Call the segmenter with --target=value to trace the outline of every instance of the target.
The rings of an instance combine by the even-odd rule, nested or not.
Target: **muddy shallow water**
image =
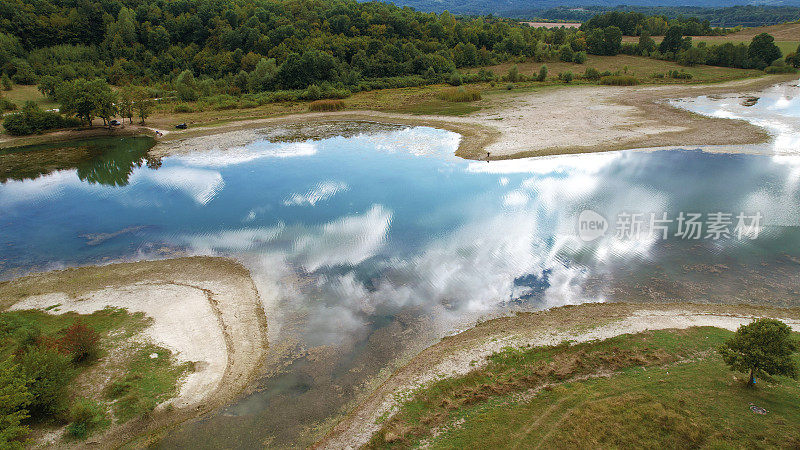
[[[0,155],[5,180],[0,186],[0,279],[29,271],[123,259],[157,258],[183,253],[232,255],[249,267],[263,301],[269,322],[270,350],[263,378],[238,402],[210,417],[185,425],[167,436],[159,446],[233,447],[310,445],[332,420],[405,359],[428,344],[483,317],[568,304],[614,300],[744,302],[800,306],[800,157],[763,147],[761,155],[704,153],[693,149],[644,152],[631,151],[491,162],[465,161],[452,156],[460,137],[450,132],[421,127],[349,129],[346,136],[273,143],[263,133],[246,142],[149,161],[136,139],[76,143],[83,157],[38,168],[23,155],[43,155],[31,148]],[[8,154],[21,169],[7,169]]]

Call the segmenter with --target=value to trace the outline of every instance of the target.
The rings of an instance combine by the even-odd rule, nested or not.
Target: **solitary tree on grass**
[[[798,343],[791,337],[792,330],[784,323],[776,319],[760,318],[747,325],[740,326],[735,335],[723,344],[719,351],[724,361],[733,370],[750,374],[748,387],[754,386],[756,376],[775,375],[781,375],[797,378],[798,370],[792,356],[798,349]]]

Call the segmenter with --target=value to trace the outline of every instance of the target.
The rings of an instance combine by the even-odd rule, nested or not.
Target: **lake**
[[[147,156],[153,141],[143,138],[115,138],[0,151],[0,280],[35,271],[112,261],[160,258],[188,254],[233,256],[249,268],[265,303],[271,343],[268,368],[251,393],[219,413],[184,426],[164,439],[160,446],[231,447],[306,445],[319,437],[317,429],[363,394],[365,384],[381,380],[386,370],[437,339],[487,317],[570,304],[605,301],[688,301],[800,305],[800,156],[775,145],[761,146],[758,154],[711,153],[697,150],[629,151],[487,162],[463,160],[452,156],[461,138],[454,133],[425,127],[377,127],[363,123],[363,130],[346,136],[276,144],[264,137],[242,146],[160,158]],[[745,114],[724,99],[701,99],[681,106],[707,113]],[[752,108],[776,111],[767,96]]]

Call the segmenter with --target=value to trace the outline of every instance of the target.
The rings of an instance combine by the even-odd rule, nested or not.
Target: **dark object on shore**
[[[188,127],[186,123],[182,123],[177,125],[176,124],[175,128],[180,129],[187,129]]]
[[[109,120],[109,125],[112,126],[119,126],[122,124],[117,120],[111,120],[110,122]]]
[[[486,158],[487,164],[490,160],[490,152],[487,152]]]
[[[754,105],[759,101],[759,97],[745,97],[743,101],[740,103],[744,106],[749,107]]]

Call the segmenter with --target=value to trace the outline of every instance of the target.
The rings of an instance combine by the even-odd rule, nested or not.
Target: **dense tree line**
[[[664,36],[669,28],[679,27],[683,35],[690,36],[703,36],[724,34],[724,29],[712,28],[708,20],[700,20],[696,18],[683,16],[670,20],[667,16],[657,15],[647,15],[637,12],[629,12],[613,11],[594,16],[581,25],[581,30],[588,31],[599,28],[614,26],[620,29],[624,35],[633,36],[638,36],[642,34]]]
[[[798,20],[800,16],[800,6],[745,5],[716,8],[695,6],[615,6],[611,7],[599,6],[589,6],[578,8],[561,6],[548,9],[520,9],[511,11],[503,16],[527,20],[541,19],[545,20],[575,22],[584,22],[590,20],[594,16],[612,11],[623,12],[635,12],[650,16],[655,15],[670,19],[689,18],[694,18],[701,22],[708,21],[712,27],[730,27],[744,26],[748,27],[781,24]]]
[[[227,94],[306,88],[310,85],[328,85],[352,89],[369,80],[413,76],[426,77],[452,73],[456,68],[490,64],[518,56],[533,56],[545,46],[564,44],[562,36],[506,20],[489,17],[465,18],[444,14],[423,13],[378,2],[361,3],[351,0],[226,1],[150,0],[131,2],[124,0],[8,0],[0,3],[0,70],[18,83],[28,84],[51,78],[62,80],[103,78],[116,85],[169,83],[185,87],[182,97],[189,99],[218,91],[223,83]],[[211,86],[206,80],[225,80]]]

